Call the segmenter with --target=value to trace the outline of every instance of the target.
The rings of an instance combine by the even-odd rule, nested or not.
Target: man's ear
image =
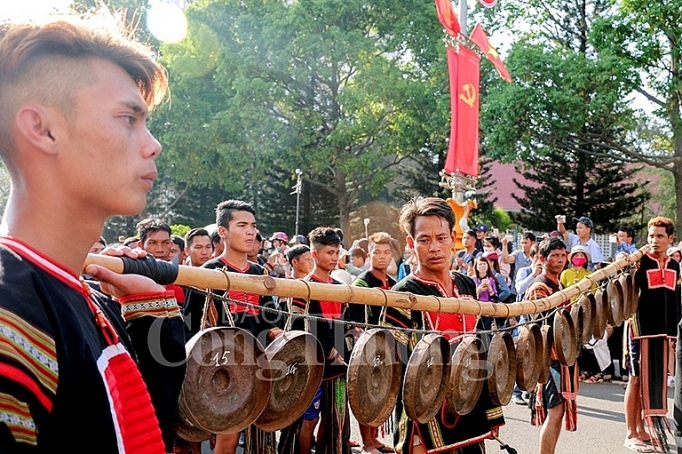
[[[541,263],[543,263],[547,260],[546,259],[544,256],[540,255],[539,254],[538,258]]]
[[[139,240],[136,245],[135,247],[137,247],[141,249],[143,249],[143,242],[140,240]]]
[[[15,117],[18,132],[23,140],[28,142],[38,149],[49,154],[57,154],[57,139],[50,127],[54,121],[56,113],[52,109],[33,105],[27,105],[20,108]]]
[[[311,257],[316,261],[318,257],[318,255],[317,250],[313,248],[312,250],[311,248]]]
[[[407,236],[406,238],[406,242],[409,247],[413,249],[414,249],[414,240],[411,236]]]
[[[227,235],[227,229],[223,226],[222,225],[218,227],[218,232],[221,239],[225,239]]]

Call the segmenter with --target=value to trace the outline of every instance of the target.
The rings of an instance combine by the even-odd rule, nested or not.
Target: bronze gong
[[[188,355],[186,373],[178,403],[180,414],[185,415],[190,423],[197,428],[213,433],[237,433],[249,426],[257,419],[267,404],[272,383],[262,375],[270,369],[261,344],[255,337],[245,330],[229,327],[215,327],[200,331],[187,342],[186,349]]]
[[[611,314],[612,323],[615,328],[619,326],[624,322],[623,315],[624,317],[623,308],[623,290],[620,282],[616,279],[611,279],[608,283],[606,292],[607,292]]]
[[[542,341],[542,347],[538,353],[541,355],[542,363],[538,380],[538,384],[545,384],[549,379],[551,359],[552,358],[553,338],[552,330],[550,325],[544,325],[541,327]]]
[[[359,423],[373,427],[378,427],[386,421],[395,407],[400,390],[401,366],[397,351],[395,338],[389,330],[375,328],[364,331],[353,348],[348,365],[347,378],[348,402]]]
[[[451,413],[459,415],[466,415],[472,411],[481,395],[487,371],[487,367],[481,341],[478,337],[472,335],[466,337],[458,344],[452,357],[450,378],[446,392],[447,409]]]
[[[626,320],[630,318],[633,312],[632,308],[634,304],[632,300],[633,298],[633,290],[631,287],[632,283],[627,273],[624,273],[619,276],[618,280],[621,286],[623,294],[623,320]]]
[[[609,307],[608,300],[605,293],[602,288],[598,288],[595,293],[595,324],[593,334],[596,339],[600,339],[603,337],[606,326],[608,322],[607,312],[610,312]]]
[[[271,388],[266,407],[257,419],[255,425],[264,431],[271,432],[287,427],[297,420],[307,409],[320,386],[324,369],[324,355],[321,345],[314,335],[304,331],[285,331],[282,335],[273,341],[265,350],[265,354],[268,360],[270,368],[268,372]]]
[[[542,348],[542,336],[540,328],[537,324],[524,325],[518,337],[516,348],[516,358],[517,362],[516,379],[519,388],[532,393],[538,382],[541,366],[542,357],[538,353]]]
[[[487,358],[489,369],[489,375],[487,383],[488,392],[491,400],[494,405],[507,405],[510,401],[512,396],[516,375],[516,353],[513,340],[511,336],[508,332],[498,332],[493,335],[488,348]]]
[[[567,309],[558,309],[554,315],[553,330],[554,343],[556,348],[558,359],[561,364],[565,366],[572,366],[577,358],[578,350],[576,332],[571,315]]]
[[[420,340],[415,347],[408,361],[405,373],[402,395],[406,415],[412,420],[425,423],[433,419],[441,408],[444,398],[451,371],[450,360],[450,346],[448,340],[443,336],[433,333],[429,333]]]

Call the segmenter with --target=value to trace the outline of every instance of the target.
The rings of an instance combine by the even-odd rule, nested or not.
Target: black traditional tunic
[[[638,308],[632,319],[631,329],[634,338],[663,334],[672,337],[677,337],[677,325],[680,320],[681,297],[679,288],[676,284],[679,274],[679,265],[668,256],[662,269],[660,263],[656,257],[648,253],[640,260],[638,269],[635,276],[640,291]]]
[[[407,454],[412,451],[414,437],[418,436],[420,441],[429,453],[445,452],[479,443],[491,436],[491,430],[504,424],[502,409],[491,403],[485,386],[475,407],[469,414],[462,416],[449,414],[444,401],[442,409],[433,420],[424,425],[408,419],[400,401],[398,409],[400,418],[395,450]],[[417,311],[388,307],[387,312],[386,325],[399,328],[426,329],[434,329],[438,317],[437,313]],[[474,316],[459,314],[444,314],[440,316],[439,329],[452,341],[456,341],[462,332],[474,332],[476,320]],[[441,297],[447,297],[445,290],[438,283],[422,279],[414,275],[409,275],[394,286],[393,291],[409,292],[418,295],[431,295]],[[471,278],[453,271],[452,276],[457,297],[475,296],[475,286]],[[403,347],[403,354],[411,354],[418,340],[418,336],[414,333],[409,334],[399,331],[394,331],[395,337]]]
[[[117,302],[105,295],[92,290],[69,270],[22,242],[0,237],[0,375],[0,453],[54,452],[87,453],[164,452],[159,425],[166,441],[165,451],[172,450],[172,424],[184,372],[185,353],[182,320],[172,292],[130,295]]]
[[[244,329],[260,340],[264,346],[267,342],[267,335],[272,328],[281,327],[281,317],[269,312],[261,311],[259,307],[277,308],[271,297],[240,291],[229,291],[227,296],[231,300],[252,304],[252,307],[229,302],[229,309],[232,315],[236,327]],[[207,297],[195,291],[189,291],[189,297],[183,307],[183,314],[185,318],[187,329],[187,340],[200,331],[201,327],[201,321]],[[215,257],[201,266],[208,269],[223,269],[229,272],[258,276],[264,276],[264,267],[249,261],[245,269],[241,269],[228,262],[221,257]],[[219,299],[214,299],[212,307],[207,308],[215,314],[215,326],[229,326],[229,322],[222,303]],[[212,290],[217,295],[224,295],[224,290]]]

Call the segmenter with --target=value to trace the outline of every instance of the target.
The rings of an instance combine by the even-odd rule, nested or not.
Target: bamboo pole
[[[306,299],[334,301],[346,303],[355,303],[376,306],[387,306],[415,310],[451,313],[458,313],[497,317],[507,317],[538,313],[554,308],[587,291],[597,282],[612,277],[619,271],[638,261],[649,250],[647,245],[625,258],[614,262],[602,269],[598,270],[571,286],[546,298],[525,301],[508,304],[481,302],[468,298],[442,298],[434,296],[415,295],[410,293],[389,291],[376,288],[365,288],[346,285],[334,285],[290,279],[273,278],[269,276],[255,276],[180,265],[175,284],[206,289],[234,290],[265,295]],[[100,265],[118,273],[123,272],[123,262],[117,257],[89,254],[84,266],[91,264]]]

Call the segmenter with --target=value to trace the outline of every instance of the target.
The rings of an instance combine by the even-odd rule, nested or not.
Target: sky
[[[0,0],[0,22],[8,20],[23,20],[40,15],[48,14],[58,12],[65,12],[71,4],[73,0]]]

